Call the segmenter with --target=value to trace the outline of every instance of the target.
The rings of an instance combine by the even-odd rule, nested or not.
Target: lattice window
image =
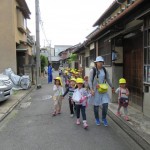
[[[93,61],[91,62],[95,61],[96,57],[96,50],[94,49],[92,50],[90,50],[90,61]]]
[[[90,57],[85,57],[85,66],[88,67],[89,67],[89,63]]]
[[[103,57],[105,61],[105,65],[111,65],[112,56],[111,51],[111,42],[107,40],[102,40],[98,42],[98,56],[102,56]]]
[[[150,84],[150,17],[147,17],[147,18],[144,23],[144,83],[149,84]]]

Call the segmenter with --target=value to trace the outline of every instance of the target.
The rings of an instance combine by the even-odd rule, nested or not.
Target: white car
[[[6,100],[10,97],[12,88],[12,82],[9,78],[8,76],[1,74],[0,75],[0,102]]]

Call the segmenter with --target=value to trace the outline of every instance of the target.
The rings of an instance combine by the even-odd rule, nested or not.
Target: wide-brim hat
[[[97,62],[104,62],[104,60],[102,56],[98,56],[94,62],[96,63]]]

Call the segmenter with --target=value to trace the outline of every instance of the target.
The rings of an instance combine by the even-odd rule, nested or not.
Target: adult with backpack
[[[114,89],[111,82],[109,78],[109,75],[106,69],[103,67],[104,61],[103,57],[99,56],[98,56],[94,62],[95,63],[95,67],[93,67],[90,71],[89,80],[89,84],[92,96],[89,101],[94,107],[94,113],[96,125],[100,125],[99,112],[99,106],[103,105],[102,106],[102,119],[104,126],[108,126],[108,123],[106,118],[108,109],[108,103],[110,102],[110,98],[108,94],[107,89],[108,88],[106,82],[107,82],[112,89],[113,93],[114,91]]]

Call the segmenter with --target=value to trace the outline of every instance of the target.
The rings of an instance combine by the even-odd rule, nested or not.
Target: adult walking
[[[52,83],[53,76],[52,75],[52,67],[50,63],[48,65],[48,83]]]
[[[100,125],[99,112],[99,106],[103,105],[102,106],[102,119],[104,126],[108,126],[108,123],[106,118],[108,109],[108,103],[110,102],[110,98],[107,91],[105,92],[99,92],[100,86],[100,84],[107,82],[114,92],[114,89],[110,80],[109,75],[106,69],[103,67],[104,61],[103,57],[99,56],[98,56],[94,62],[95,63],[95,67],[93,67],[90,71],[89,80],[89,84],[92,96],[91,97],[89,102],[94,106],[94,113],[96,125]]]

